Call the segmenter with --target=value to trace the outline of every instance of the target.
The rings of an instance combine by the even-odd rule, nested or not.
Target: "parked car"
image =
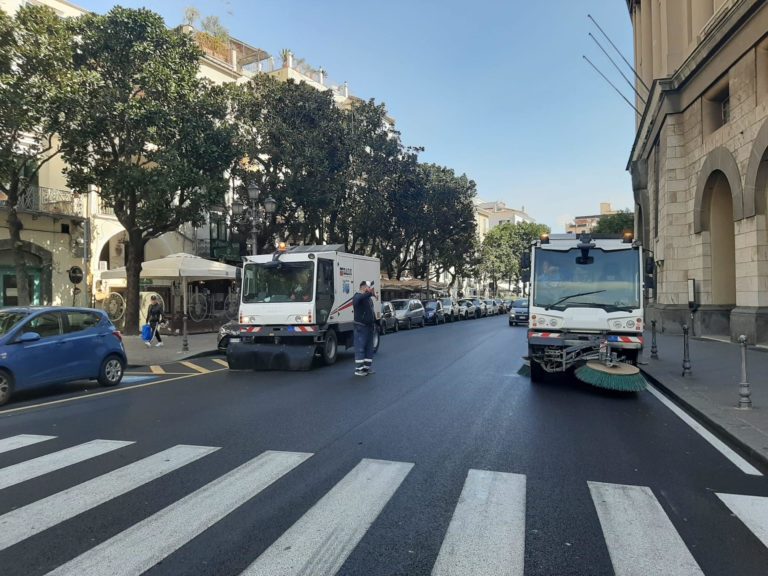
[[[231,320],[224,324],[219,328],[218,333],[217,350],[222,353],[226,353],[226,352],[231,336],[239,336],[240,332],[238,320]]]
[[[431,324],[437,325],[441,323],[445,323],[446,321],[444,310],[441,300],[427,300],[422,302],[425,312],[425,322]]]
[[[383,302],[382,306],[380,324],[380,330],[381,334],[386,334],[389,332],[397,332],[399,329],[399,323],[391,302]]]
[[[109,319],[105,311],[87,308],[39,307],[16,307],[0,309],[0,405],[6,403],[15,391],[46,385],[88,379],[98,380],[102,386],[115,386],[121,382],[127,360],[121,334]]]
[[[487,306],[485,303],[485,301],[478,298],[473,298],[472,301],[475,306],[475,314],[477,318],[484,317],[488,316]]]
[[[423,327],[425,324],[425,313],[423,305],[419,300],[413,299],[399,299],[390,301],[393,306],[400,328],[412,329],[412,327],[419,326]]]
[[[514,326],[523,323],[527,325],[529,317],[529,303],[528,299],[519,299],[514,301],[508,315],[509,319],[509,325]]]
[[[498,315],[498,305],[496,301],[492,299],[486,299],[485,302],[487,311],[487,315],[491,316],[492,315]]]
[[[443,298],[440,300],[442,304],[444,312],[445,317],[447,321],[452,322],[460,319],[459,306],[457,302],[453,298],[447,297],[449,298]]]
[[[458,302],[459,310],[459,314],[460,318],[465,320],[472,318],[476,318],[475,306],[472,300],[468,299],[463,299]]]

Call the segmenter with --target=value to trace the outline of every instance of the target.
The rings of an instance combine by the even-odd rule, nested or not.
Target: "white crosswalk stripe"
[[[411,463],[364,459],[243,572],[243,576],[291,576],[295,575],[332,576],[336,573],[413,467]]]
[[[0,551],[21,541],[125,493],[186,465],[218,449],[209,447],[179,445],[163,451],[129,465],[0,516]]]
[[[94,440],[89,442],[49,454],[0,469],[0,490],[60,469],[110,452],[135,443],[130,441]]]
[[[55,438],[55,436],[34,435],[28,434],[23,434],[0,440],[0,453],[6,452],[31,445]]]
[[[654,495],[648,487],[588,482],[589,488],[594,502],[616,576],[647,576],[651,574],[663,574],[667,576],[703,576],[703,573]]]
[[[526,500],[526,476],[517,474],[470,470],[432,572],[432,576],[468,576],[492,574],[498,576],[522,576],[524,569],[525,518]]]
[[[54,569],[48,576],[137,576],[148,571],[311,457],[308,453],[267,451],[230,471]],[[247,566],[240,576],[332,576],[337,574],[407,478],[415,464],[404,462],[363,459],[264,551]],[[523,474],[469,469],[432,570],[432,576],[522,576],[524,572],[528,478]],[[703,571],[649,487],[587,482],[615,576],[646,576],[653,573],[668,576],[703,576]],[[116,499],[137,497],[131,492],[203,458],[220,448],[203,446],[177,445],[0,515],[0,552],[33,537],[44,538],[44,532],[64,522],[86,522],[83,514]],[[127,441],[95,440],[0,469],[0,490],[134,443]],[[729,510],[768,548],[768,497],[717,493],[724,506],[713,500],[724,515]],[[57,437],[21,434],[0,440],[0,454]]]
[[[728,507],[750,530],[767,548],[768,546],[768,497],[764,497],[730,494],[724,494],[718,493],[717,495]]]
[[[223,518],[311,456],[307,453],[277,452],[267,451],[162,510],[49,573],[58,576],[68,575],[75,576],[124,576],[141,574],[155,565],[189,541]]]

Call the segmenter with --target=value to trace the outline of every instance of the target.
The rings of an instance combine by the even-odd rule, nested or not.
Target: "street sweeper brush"
[[[623,363],[612,364],[608,364],[598,361],[590,361],[576,369],[575,374],[577,378],[583,382],[594,386],[613,390],[629,392],[645,390],[647,384],[639,369],[635,366]]]

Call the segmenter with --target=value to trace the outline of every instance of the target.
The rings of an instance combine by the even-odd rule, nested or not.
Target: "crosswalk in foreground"
[[[211,482],[49,572],[57,576],[141,575],[312,457],[310,453],[267,451],[216,478]],[[247,576],[335,575],[414,468],[413,463],[363,459],[241,573]],[[433,568],[433,576],[470,576],[483,574],[522,576],[524,572],[526,497],[526,476],[520,474],[469,469]],[[703,572],[652,491],[648,487],[588,482],[588,488],[615,573],[619,576],[662,574],[670,576],[700,576]],[[176,445],[70,488],[0,515],[0,552],[12,546],[214,453],[218,447]],[[134,442],[99,439],[53,452],[0,469],[0,490],[126,447]],[[719,500],[768,548],[768,497],[717,493]],[[0,454],[53,440],[54,436],[18,435],[0,440]]]

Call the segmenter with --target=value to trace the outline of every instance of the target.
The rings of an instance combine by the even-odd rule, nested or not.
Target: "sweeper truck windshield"
[[[600,308],[608,312],[619,311],[629,311],[640,308],[640,270],[636,250],[622,250],[606,251],[596,248],[591,250],[587,259],[580,257],[581,252],[576,248],[566,251],[561,251],[538,249],[536,257],[533,304],[538,307],[555,310],[564,310],[569,307]]]
[[[311,302],[313,298],[313,288],[314,262],[306,261],[304,262],[287,262],[249,263],[244,266],[243,303]]]

